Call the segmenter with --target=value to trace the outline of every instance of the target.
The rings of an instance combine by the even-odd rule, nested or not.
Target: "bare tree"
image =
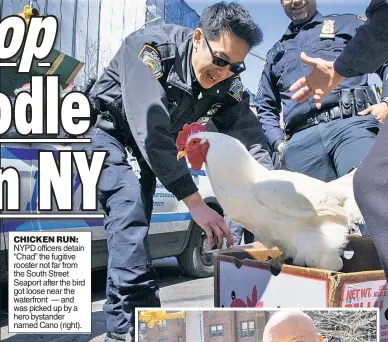
[[[145,330],[143,330],[139,329],[138,338],[139,338],[139,342],[146,342],[146,340],[147,334]]]
[[[99,45],[97,41],[92,42],[90,39],[87,39],[86,45],[85,66],[85,72],[84,83],[86,83],[89,79],[93,78],[97,78],[98,68],[98,59]]]
[[[318,330],[324,339],[325,342],[377,342],[377,313],[373,311],[323,311],[305,311],[313,320]]]
[[[88,38],[85,44],[85,55],[83,61],[85,64],[75,79],[75,83],[82,87],[87,83],[89,79],[93,78],[98,79],[99,53],[99,45],[98,41],[93,41]]]

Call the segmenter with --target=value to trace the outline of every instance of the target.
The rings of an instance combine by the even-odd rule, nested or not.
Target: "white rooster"
[[[352,183],[353,172],[332,182],[326,183],[299,173],[280,170],[270,171],[258,163],[249,153],[241,142],[232,137],[221,133],[207,132],[204,125],[197,123],[185,126],[178,136],[176,143],[179,152],[177,158],[187,157],[193,169],[200,169],[204,163],[215,195],[227,215],[233,220],[241,223],[247,230],[251,231],[262,244],[268,248],[276,247],[283,253],[280,257],[271,261],[272,265],[281,266],[284,260],[292,258],[295,265],[338,271],[344,266],[341,257],[343,249],[347,242],[346,236],[350,227],[356,223],[362,223],[363,219],[354,199]]]

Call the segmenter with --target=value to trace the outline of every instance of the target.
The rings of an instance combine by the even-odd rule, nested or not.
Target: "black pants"
[[[370,151],[359,167],[355,174],[354,181],[354,190],[356,201],[366,222],[369,232],[378,252],[387,280],[388,278],[388,123],[382,124],[382,126],[375,142]]]
[[[284,144],[284,157],[286,166],[288,170],[302,173],[314,178],[327,182],[338,178],[350,172],[354,167],[358,167],[361,161],[365,158],[374,142],[379,128],[379,122],[371,115],[367,116],[361,116],[344,119],[338,119],[327,123],[323,123],[301,131],[293,135],[291,139]]]
[[[99,128],[92,128],[86,137],[91,138],[92,143],[84,148],[90,156],[93,150],[108,150],[109,154],[105,161],[103,170],[98,185],[99,200],[106,214],[104,224],[107,236],[108,258],[106,295],[107,299],[103,307],[107,325],[107,331],[115,333],[125,333],[129,331],[133,338],[135,337],[135,307],[160,307],[159,290],[157,283],[157,276],[151,265],[152,261],[147,238],[152,211],[156,179],[153,173],[146,164],[139,161],[141,169],[141,177],[139,181],[128,162],[125,148],[121,142]]]

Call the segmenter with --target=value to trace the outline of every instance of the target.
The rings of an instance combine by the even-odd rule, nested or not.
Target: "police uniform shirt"
[[[344,77],[352,77],[363,74],[373,72],[388,61],[388,0],[372,0],[366,11],[368,22],[363,25],[358,31],[355,37],[348,44],[341,55],[335,60],[334,67],[337,73]]]
[[[286,127],[291,127],[297,123],[302,122],[317,112],[313,97],[300,104],[291,99],[292,94],[289,90],[290,86],[301,77],[305,76],[311,72],[311,67],[303,63],[300,57],[302,51],[311,57],[316,57],[333,61],[339,56],[348,42],[356,33],[358,29],[365,22],[359,16],[351,14],[324,16],[318,12],[311,21],[301,26],[295,26],[292,22],[283,36],[268,53],[266,62],[259,85],[256,98],[259,115],[263,130],[271,146],[276,149],[277,145],[284,140],[284,134],[279,122],[281,109]],[[342,84],[328,96],[323,98],[323,109],[334,107],[339,103],[338,89],[345,88],[353,88],[359,86],[366,86],[368,81],[368,75],[360,75],[356,77],[345,79]],[[385,65],[377,71],[383,82],[383,94],[388,95],[388,82],[387,78],[388,70]]]
[[[142,155],[162,184],[180,200],[197,191],[184,159],[177,161],[176,155],[175,138],[184,125],[194,122],[207,115],[213,116],[213,121],[220,133],[226,133],[240,140],[261,163],[268,168],[272,168],[272,162],[267,150],[267,143],[258,120],[249,107],[249,97],[243,90],[240,75],[235,75],[208,89],[199,88],[193,92],[193,79],[191,61],[193,30],[168,23],[160,28],[148,28],[137,31],[128,36],[93,90],[91,97],[92,103],[98,100],[107,104],[118,97],[122,97],[123,109],[123,126],[128,123],[127,134],[132,136]]]

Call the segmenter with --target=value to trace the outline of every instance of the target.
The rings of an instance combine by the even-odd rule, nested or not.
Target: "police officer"
[[[336,89],[325,98],[321,109],[318,112],[313,99],[299,104],[291,98],[292,94],[288,88],[297,80],[310,72],[311,67],[301,60],[300,55],[302,51],[311,56],[335,60],[351,38],[355,35],[357,30],[365,21],[361,18],[353,14],[324,16],[318,12],[315,0],[281,0],[286,14],[292,21],[282,38],[268,53],[267,60],[259,86],[257,97],[258,109],[264,132],[273,148],[283,154],[285,165],[289,170],[300,172],[324,181],[330,181],[344,175],[360,164],[374,142],[379,128],[379,122],[371,115],[361,116],[357,115],[372,105],[386,111],[385,104],[378,103],[378,97],[374,88],[367,85],[367,75],[360,75],[346,80]],[[384,92],[388,90],[387,67],[382,67],[377,71],[384,81]],[[279,122],[281,109],[285,124],[285,133],[280,127]]]
[[[388,64],[388,27],[385,22],[388,17],[388,0],[372,0],[366,11],[368,22],[361,26],[354,37],[335,61],[329,61],[319,58],[311,58],[304,54],[301,55],[303,61],[311,65],[313,69],[311,73],[305,77],[301,78],[290,87],[291,91],[299,90],[291,97],[299,102],[303,102],[313,95],[318,109],[320,108],[322,96],[326,95],[336,87],[346,78],[357,76],[362,74],[374,72],[384,64]]]
[[[372,0],[366,11],[368,21],[357,33],[334,63],[320,59],[312,59],[313,72],[304,78],[299,80],[293,85],[293,91],[302,87],[294,96],[298,101],[302,102],[314,94],[317,100],[321,101],[321,97],[325,95],[347,77],[374,71],[382,64],[388,60],[388,27],[385,22],[388,17],[388,0]],[[373,146],[357,170],[354,177],[354,194],[378,253],[387,279],[388,279],[388,213],[387,209],[388,197],[388,126],[384,123]],[[388,107],[387,86],[383,93],[382,103]],[[379,112],[371,112],[377,116]],[[305,59],[311,59],[305,55]]]
[[[261,31],[246,10],[238,4],[218,3],[204,10],[197,29],[193,30],[175,25],[163,25],[159,28],[148,28],[137,31],[128,36],[92,91],[91,100],[96,110],[97,120],[89,135],[92,139],[92,144],[87,151],[101,149],[109,151],[98,187],[101,202],[106,214],[105,224],[109,256],[107,272],[107,300],[103,308],[107,323],[106,341],[134,340],[135,307],[160,307],[159,291],[156,281],[156,275],[152,269],[150,252],[147,237],[152,210],[156,176],[165,188],[186,204],[194,221],[206,232],[210,246],[213,246],[213,233],[217,235],[220,247],[224,236],[230,233],[222,217],[205,204],[191,176],[185,160],[177,161],[176,137],[184,124],[210,117],[219,131],[233,136],[243,142],[259,162],[270,169],[271,161],[259,121],[249,108],[249,98],[244,92],[239,74],[245,70],[244,59],[251,48],[262,40]],[[127,160],[126,147],[136,159],[130,166]]]

